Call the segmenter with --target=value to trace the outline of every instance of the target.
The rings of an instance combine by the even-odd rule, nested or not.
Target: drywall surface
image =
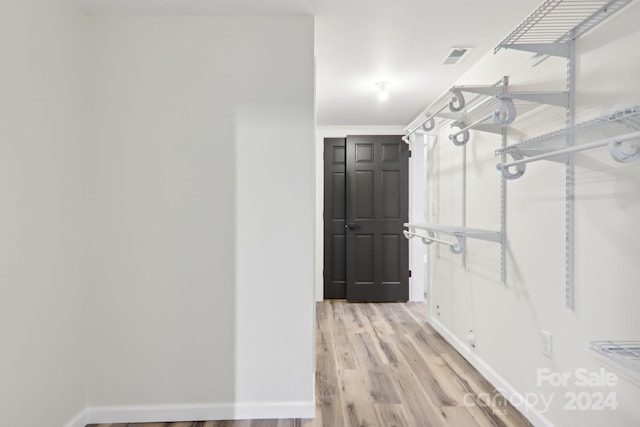
[[[308,17],[222,17],[92,16],[91,22],[91,93],[92,137],[97,145],[91,161],[95,178],[90,181],[96,223],[91,235],[96,252],[90,305],[94,332],[88,386],[89,407],[161,407],[165,405],[217,405],[248,408],[286,407],[274,416],[288,418],[287,405],[310,404],[313,410],[313,241],[314,166],[313,117],[313,20]]]
[[[596,426],[628,426],[640,424],[640,375],[600,357],[588,348],[591,340],[639,340],[640,325],[637,307],[640,295],[636,254],[640,253],[640,170],[637,163],[621,164],[612,160],[606,148],[575,154],[575,311],[565,307],[565,163],[545,161],[529,164],[525,176],[506,184],[506,283],[501,282],[499,244],[470,239],[465,257],[451,254],[444,248],[429,248],[433,321],[451,334],[471,360],[499,383],[509,397],[537,424]],[[500,145],[500,136],[473,131],[465,149],[450,144],[447,130],[442,130],[440,141],[432,146],[434,164],[427,173],[432,196],[428,220],[459,226],[463,220],[462,207],[466,203],[466,226],[500,230],[500,175],[494,167],[499,160],[493,153]],[[640,30],[637,25],[640,7],[637,1],[576,42],[576,116],[579,121],[640,103],[640,85],[637,78],[640,61],[633,53],[640,43]],[[521,90],[565,90],[566,62],[562,59],[550,59],[532,69],[529,53],[503,52],[487,54],[457,84],[491,84],[508,74],[514,88]],[[509,133],[509,144],[563,127],[565,111],[557,107],[537,109],[515,122]],[[542,356],[542,330],[552,334],[552,358]],[[467,333],[472,329],[476,335],[475,349],[467,343]],[[466,174],[466,187],[462,182],[463,170]]]
[[[0,192],[2,199],[0,222],[0,333],[2,340],[0,355],[0,412],[3,425],[19,427],[64,425],[81,412],[85,404],[86,269],[86,258],[83,162],[84,142],[82,135],[81,111],[83,20],[73,1],[30,0],[26,1],[3,2],[0,15],[0,151]]]

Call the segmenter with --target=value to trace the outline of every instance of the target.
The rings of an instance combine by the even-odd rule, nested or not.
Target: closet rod
[[[407,231],[403,231],[403,233],[407,239],[415,237],[421,238],[422,239],[424,243],[429,244],[433,242],[435,242],[449,245],[451,242],[436,238],[428,236],[425,236]]]
[[[451,252],[455,254],[459,254],[464,252],[464,248],[461,243],[460,239],[459,237],[457,242],[452,242],[444,240],[429,236],[425,236],[404,230],[403,233],[406,239],[410,239],[414,237],[420,238],[424,244],[430,244],[434,242],[444,244],[449,246]]]
[[[640,138],[640,130],[623,135],[609,138],[593,142],[559,150],[511,162],[503,163],[499,163],[496,167],[499,171],[510,167],[545,159],[557,156],[586,150],[601,147],[607,145],[628,141],[636,138]]]
[[[434,113],[431,114],[427,116],[427,118],[422,121],[414,128],[408,132],[406,136],[408,137],[415,133],[416,132],[428,122],[434,118],[448,107],[448,104],[446,104],[443,106]]]

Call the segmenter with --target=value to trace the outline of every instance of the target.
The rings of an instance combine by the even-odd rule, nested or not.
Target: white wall
[[[88,402],[101,421],[182,418],[184,406],[172,412],[170,405],[186,405],[204,418],[297,417],[314,416],[313,267],[313,22],[311,17],[225,17],[91,16],[91,89],[92,139],[97,146],[91,161],[94,178],[91,182],[96,223],[92,233],[95,255],[91,300],[93,337],[90,347]]]
[[[84,165],[81,111],[83,20],[73,1],[28,0],[2,3],[0,10],[0,186],[2,197],[0,219],[0,378],[0,415],[3,425],[19,427],[44,426],[60,426],[67,423],[81,411],[85,404],[86,268],[86,242],[84,238],[86,227]]]
[[[637,340],[640,336],[640,326],[637,303],[640,299],[636,261],[640,248],[640,228],[636,220],[640,215],[640,170],[637,163],[622,165],[612,161],[605,148],[576,155],[576,308],[573,312],[564,304],[564,164],[540,161],[530,165],[522,179],[507,182],[507,282],[500,282],[499,244],[469,240],[466,262],[445,250],[430,252],[433,277],[431,309],[434,324],[497,385],[508,388],[507,394],[515,397],[536,394],[552,399],[552,406],[545,412],[539,403],[536,413],[523,407],[525,414],[538,424],[597,426],[630,426],[640,424],[640,376],[601,358],[589,349],[589,340]],[[636,2],[577,42],[577,79],[576,102],[578,120],[640,103],[640,86],[637,79],[640,60],[633,54],[640,42],[637,18],[640,14],[640,4]],[[500,177],[494,166],[500,160],[492,154],[500,144],[499,137],[473,132],[467,147],[467,226],[499,230]],[[491,52],[460,80],[457,84],[491,84],[507,74],[518,89],[564,90],[565,60],[551,59],[534,68],[530,67],[530,54],[504,51],[495,56]],[[461,192],[462,150],[449,143],[448,132],[442,132],[441,141],[433,153],[439,163],[429,171],[429,179],[438,182],[438,192],[432,192],[441,223],[458,224],[461,219]],[[542,109],[513,124],[522,134],[510,132],[510,143],[555,129],[565,118],[561,109]],[[596,393],[614,393],[619,405],[614,411],[565,410],[563,406],[569,402],[566,391],[586,395],[583,399],[597,399]],[[602,366],[619,377],[615,387],[582,387],[576,384],[576,369],[583,368],[596,373]],[[566,388],[537,384],[537,373],[540,368],[571,375]],[[553,333],[553,359],[542,356],[541,329]],[[468,329],[474,329],[477,339],[475,350],[466,343]]]
[[[0,332],[4,340],[0,357],[0,412],[3,424],[15,426],[62,425],[73,427],[90,422],[269,417],[294,418],[314,416],[313,193],[313,21],[311,17],[85,17],[74,0],[4,2],[0,15],[1,77],[0,182],[4,199],[0,224]]]
[[[316,172],[315,193],[315,301],[322,301],[324,297],[323,290],[323,269],[324,265],[323,250],[324,237],[323,233],[324,225],[323,221],[324,195],[324,174],[323,155],[325,138],[344,138],[349,135],[403,135],[404,129],[400,127],[381,126],[377,127],[373,126],[360,127],[356,126],[346,127],[323,127],[317,127],[316,134],[315,155],[316,161],[315,168]],[[413,156],[410,160],[410,217],[422,217],[424,185],[424,165],[423,144],[418,141],[412,144]],[[425,284],[425,268],[423,260],[424,249],[412,241],[410,245],[410,268],[413,274],[409,281],[411,301],[420,301],[424,300]],[[420,193],[419,199],[413,196]],[[413,203],[416,199],[418,203]]]

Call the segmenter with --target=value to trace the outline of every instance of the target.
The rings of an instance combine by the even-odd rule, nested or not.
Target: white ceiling
[[[423,108],[450,86],[476,61],[486,53],[540,4],[542,0],[454,0],[444,1],[422,0],[82,0],[86,9],[92,12],[227,15],[316,15],[317,125],[325,126],[407,125]],[[451,47],[471,47],[475,49],[461,63],[451,66],[441,65]],[[377,101],[375,83],[379,81],[390,81],[390,97],[384,104]]]
[[[169,15],[304,15],[313,14],[312,0],[80,0],[85,10],[94,13],[147,13]]]
[[[446,1],[416,0],[319,0],[316,5],[317,105],[317,125],[406,125],[432,101],[453,84],[476,61],[491,49],[541,3],[541,0],[452,0]],[[459,64],[451,66],[441,65],[451,47],[473,47],[471,54]],[[376,100],[376,81],[390,81],[390,99],[382,104]]]

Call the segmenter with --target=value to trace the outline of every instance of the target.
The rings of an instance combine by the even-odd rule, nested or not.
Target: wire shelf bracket
[[[537,55],[554,56],[569,58],[571,49],[570,42],[583,35],[622,8],[633,0],[547,0],[532,13],[494,48],[494,54],[503,49],[512,49],[536,53]]]
[[[637,373],[640,373],[640,341],[592,341],[590,344],[590,349],[594,351]]]
[[[569,93],[566,91],[560,91],[556,92],[513,92],[505,94],[504,96],[514,99],[535,103],[568,108],[569,104]]]

